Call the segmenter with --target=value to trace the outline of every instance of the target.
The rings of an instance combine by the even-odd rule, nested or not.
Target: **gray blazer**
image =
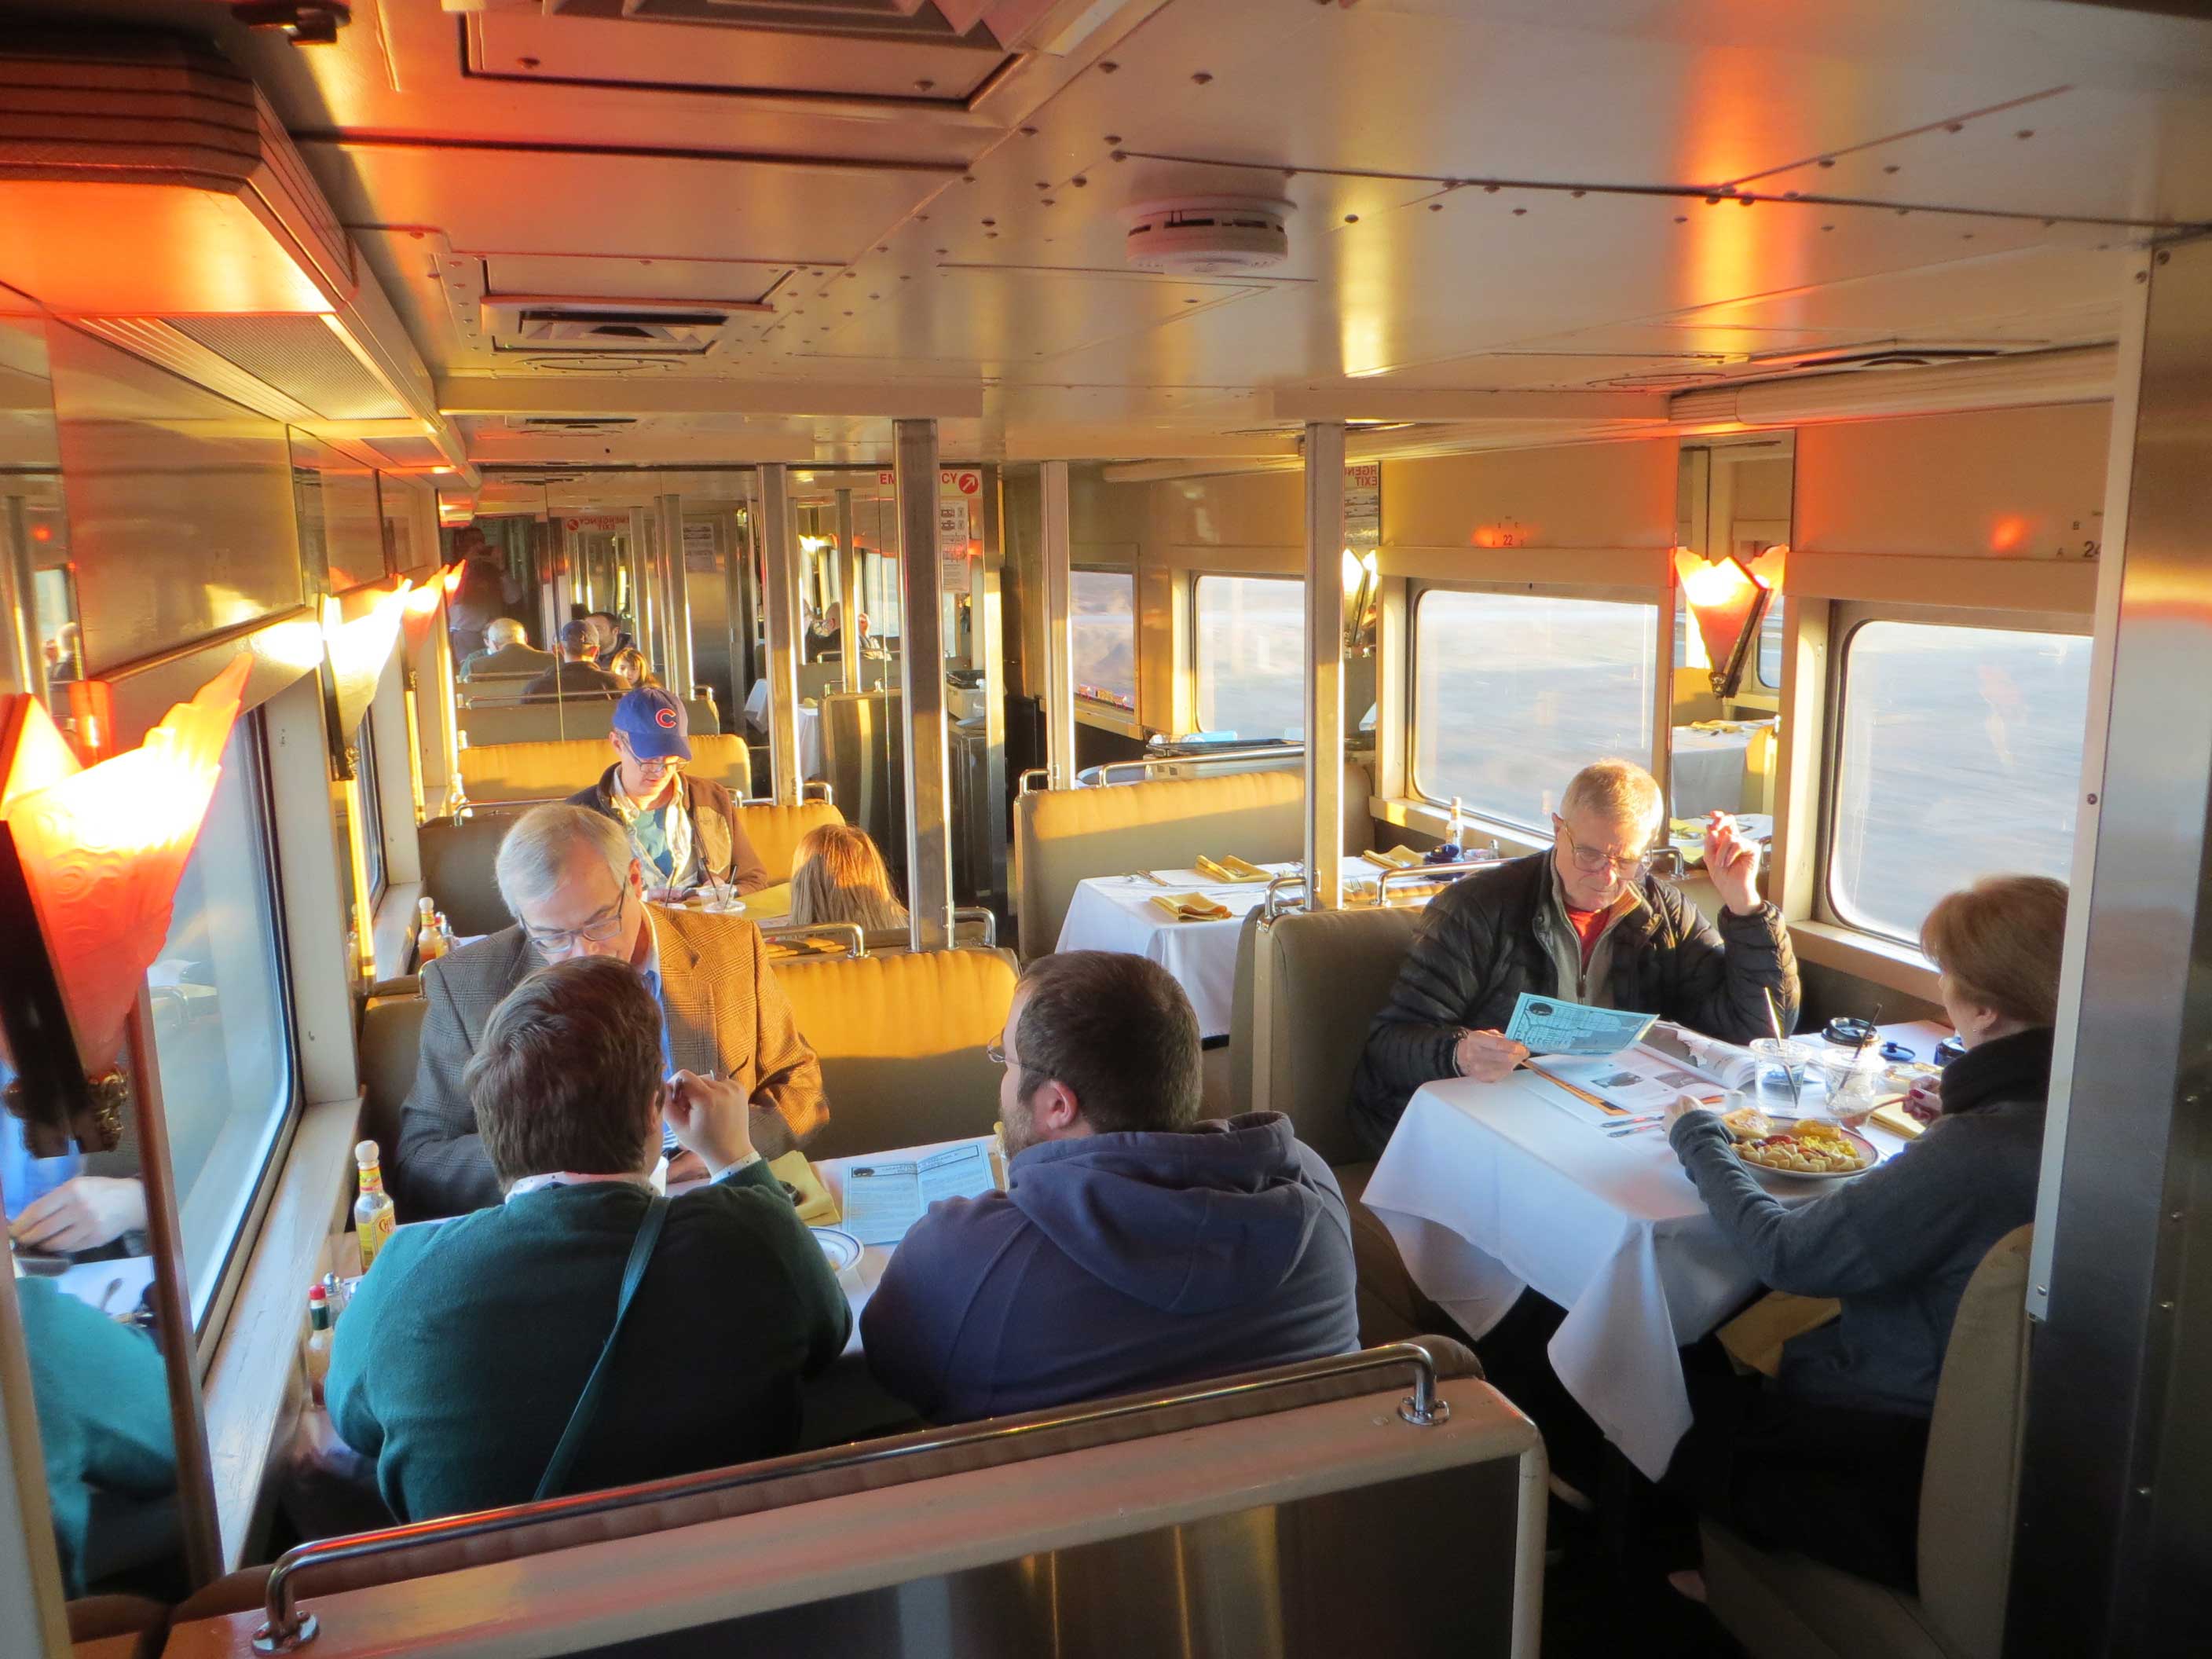
[[[461,665],[459,678],[471,683],[489,679],[511,678],[530,678],[552,669],[560,660],[553,655],[523,644],[512,644],[495,651],[483,651],[471,656]]]
[[[720,1077],[744,1087],[751,1101],[750,1127],[756,1147],[770,1158],[809,1139],[829,1118],[817,1059],[798,1031],[791,1006],[769,969],[758,928],[742,918],[647,907],[647,922],[656,929],[671,1054],[676,1067]],[[506,995],[541,965],[521,929],[514,926],[425,965],[421,980],[426,1001],[415,1081],[403,1108],[398,1141],[388,1166],[395,1203],[404,1221],[449,1216],[500,1201],[501,1192],[461,1079],[491,1014]]]

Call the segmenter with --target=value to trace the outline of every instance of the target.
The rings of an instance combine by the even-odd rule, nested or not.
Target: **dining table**
[[[823,756],[822,715],[819,706],[810,701],[802,701],[796,711],[798,741],[801,778],[816,781],[825,777]],[[769,731],[768,713],[769,682],[764,678],[755,682],[743,707],[747,725],[765,735]]]
[[[1238,939],[1245,918],[1265,897],[1267,882],[1221,883],[1193,868],[1163,869],[1085,879],[1076,886],[1056,945],[1057,951],[1094,950],[1138,954],[1162,965],[1182,985],[1197,1017],[1202,1041],[1224,1040],[1231,1032]],[[1218,920],[1178,921],[1153,902],[1156,898],[1196,896],[1210,899],[1228,913]],[[1271,876],[1296,872],[1295,861],[1261,865]]]
[[[1668,758],[1670,811],[1676,818],[1700,817],[1715,810],[1735,813],[1741,803],[1750,745],[1770,721],[1742,721],[1680,726],[1672,728]]]
[[[1413,1094],[1364,1192],[1364,1200],[1394,1237],[1413,1281],[1478,1340],[1530,1288],[1566,1310],[1547,1352],[1560,1382],[1632,1464],[1654,1480],[1662,1474],[1692,1417],[1679,1350],[1713,1331],[1760,1290],[1756,1275],[1708,1212],[1659,1124],[1599,1127],[1547,1080],[1523,1069],[1495,1084],[1456,1078],[1427,1084]],[[1818,1201],[1843,1184],[1759,1171],[1762,1185],[1786,1205]],[[1882,1036],[1929,1061],[1944,1029],[1920,1022],[1882,1027]],[[1859,1130],[1886,1159],[1907,1143],[1871,1121]],[[1789,1106],[1778,1079],[1749,1091],[1765,1110]]]

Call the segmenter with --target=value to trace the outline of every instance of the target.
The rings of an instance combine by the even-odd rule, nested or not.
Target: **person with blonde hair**
[[[627,689],[659,689],[662,684],[652,672],[644,653],[635,647],[625,647],[617,651],[605,666],[624,683]]]
[[[1666,816],[1662,792],[1649,771],[1627,761],[1602,759],[1575,775],[1553,817],[1553,848],[1468,874],[1431,902],[1390,1000],[1375,1018],[1355,1080],[1353,1125],[1379,1156],[1414,1091],[1431,1081],[1461,1076],[1499,1082],[1528,1056],[1528,1049],[1503,1035],[1521,994],[1657,1015],[1716,1037],[1741,1042],[1769,1032],[1773,1018],[1793,1024],[1800,994],[1794,955],[1780,912],[1758,893],[1759,848],[1725,812],[1711,813],[1705,832],[1704,866],[1723,908],[1715,924],[1706,921],[1680,891],[1651,872]]]
[[[791,926],[800,927],[828,922],[854,922],[867,932],[906,928],[908,915],[898,901],[881,854],[865,830],[849,824],[819,825],[802,837],[794,854],[789,913]]]
[[[1838,1317],[1787,1342],[1773,1385],[1716,1364],[1692,1385],[1696,1423],[1677,1451],[1667,1484],[1763,1548],[1792,1547],[1855,1573],[1909,1589],[1914,1583],[1918,1496],[1930,1416],[1954,1317],[1969,1279],[1998,1241],[2034,1219],[2068,896],[2063,883],[2041,876],[1996,875],[1944,896],[1922,926],[1922,949],[1939,971],[1942,1003],[1967,1051],[1942,1074],[1942,1115],[1914,1145],[1815,1202],[1785,1207],[1731,1152],[1729,1133],[1715,1113],[1684,1103],[1669,1109],[1671,1145],[1723,1233],[1765,1284],[1778,1291],[1839,1301]]]

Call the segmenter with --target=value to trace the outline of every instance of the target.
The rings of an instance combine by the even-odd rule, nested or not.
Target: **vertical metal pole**
[[[1345,428],[1336,422],[1308,423],[1304,434],[1305,575],[1305,627],[1304,727],[1306,830],[1305,859],[1310,908],[1333,908],[1340,906],[1344,773],[1343,651],[1345,604],[1343,586]]]
[[[941,569],[938,535],[939,441],[935,420],[901,419],[894,422],[902,601],[901,672],[906,730],[906,782],[908,793],[908,872],[911,947],[916,951],[943,948],[951,943],[952,898],[946,746]]]
[[[743,732],[744,709],[752,685],[750,571],[759,515],[756,480],[747,481],[747,505],[741,530],[733,526],[723,568],[724,593],[732,704],[725,717],[726,730]],[[741,793],[749,796],[753,789],[749,777]]]
[[[981,496],[982,557],[973,568],[971,605],[972,661],[982,669],[985,714],[986,778],[980,807],[988,817],[982,831],[987,859],[986,879],[977,897],[1004,916],[1007,912],[1008,804],[1005,713],[1007,691],[1002,606],[1004,536],[1003,468],[986,468]],[[975,835],[979,826],[969,825],[967,833]]]
[[[2019,1656],[2203,1652],[2207,1639],[2201,1586],[2205,1489],[2212,1481],[2212,1435],[2201,1407],[2212,1386],[2212,1304],[2203,1290],[2212,1237],[2203,1176],[2212,1156],[2212,904],[2203,872],[2212,851],[2212,534],[2204,509],[2212,447],[2212,241],[2137,252],[2128,263],[2100,576],[2097,634],[2069,924],[2028,1302],[2045,1313],[2033,1342],[2006,1653]]]
[[[1046,461],[1040,467],[1045,659],[1043,697],[1046,727],[1046,757],[1051,787],[1073,787],[1076,774],[1075,701],[1071,631],[1072,583],[1068,464],[1064,461]]]
[[[842,643],[842,689],[848,693],[863,690],[860,619],[864,609],[860,554],[855,544],[853,492],[849,487],[837,489],[837,540],[839,548],[843,618]]]
[[[799,805],[803,797],[803,780],[798,742],[798,666],[800,647],[799,562],[785,466],[776,463],[761,467],[761,527],[764,560],[769,727],[774,798],[785,805]]]
[[[667,597],[665,611],[670,688],[681,696],[690,696],[696,678],[692,647],[682,500],[677,494],[665,494],[658,498],[657,508],[660,533],[660,551]]]
[[[656,670],[665,668],[656,651],[653,606],[653,540],[650,513],[642,507],[630,508],[629,535],[624,550],[637,647]]]
[[[164,1339],[163,1353],[170,1401],[181,1541],[188,1579],[196,1589],[215,1582],[223,1572],[222,1540],[195,1360],[198,1349],[185,1273],[179,1216],[181,1200],[172,1165],[157,1057],[150,1036],[152,1022],[149,994],[143,985],[125,1023],[126,1048],[148,1218],[147,1230],[155,1267],[152,1291],[155,1312]]]
[[[15,686],[45,702],[47,692],[46,665],[36,625],[34,566],[24,498],[12,495],[6,501],[7,516],[5,558],[0,560],[0,647],[11,660],[0,667],[0,682]],[[79,672],[83,673],[84,661],[82,642],[79,653]]]

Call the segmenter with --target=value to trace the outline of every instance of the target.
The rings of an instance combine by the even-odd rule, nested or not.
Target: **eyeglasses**
[[[1567,844],[1576,867],[1584,874],[1597,875],[1612,869],[1625,878],[1632,878],[1649,872],[1660,854],[1657,848],[1631,854],[1613,855],[1599,848],[1581,846],[1562,820],[1555,813],[1553,821],[1559,838]]]
[[[986,1046],[984,1050],[985,1057],[993,1064],[1002,1067],[1019,1064],[1017,1060],[1011,1059],[1002,1044],[994,1042]]]
[[[526,935],[534,948],[550,957],[570,949],[579,943],[607,944],[618,939],[630,889],[626,882],[618,894],[611,915],[605,908],[581,927],[572,930],[543,930],[525,926]]]

